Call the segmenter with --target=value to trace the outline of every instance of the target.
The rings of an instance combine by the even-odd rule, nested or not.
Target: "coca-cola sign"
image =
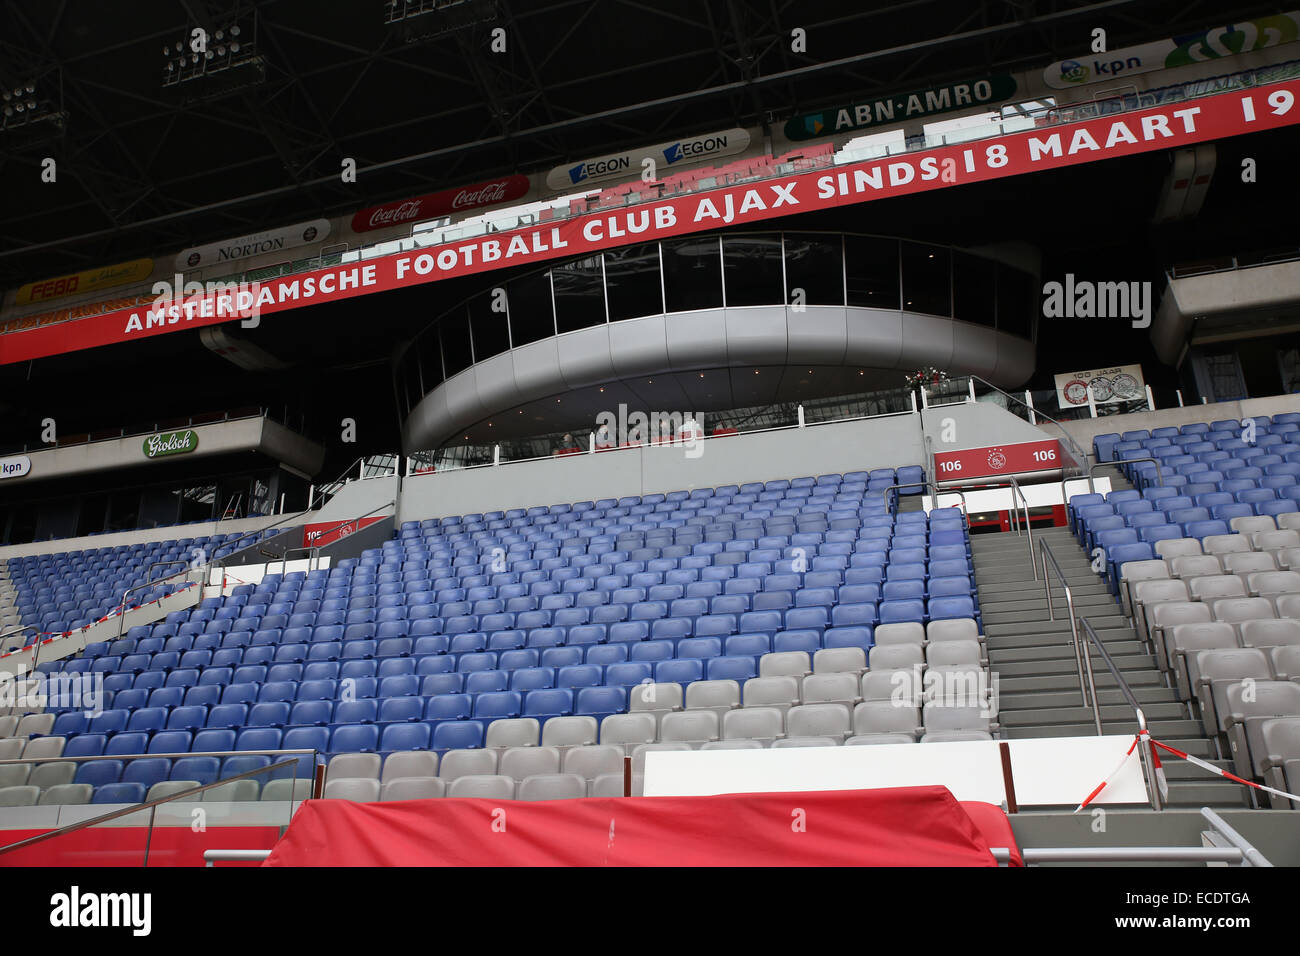
[[[527,176],[513,175],[505,178],[411,198],[365,209],[355,214],[352,221],[353,232],[365,232],[410,222],[423,221],[523,198],[530,186]]]

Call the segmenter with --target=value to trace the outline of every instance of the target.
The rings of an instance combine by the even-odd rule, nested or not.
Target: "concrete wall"
[[[394,476],[348,481],[323,507],[303,517],[303,523],[317,523],[329,521],[345,521],[379,513],[392,514],[395,509],[385,507],[397,500],[401,480]]]
[[[672,491],[921,463],[924,459],[920,415],[908,414],[784,429],[704,440],[698,458],[690,459],[682,447],[652,446],[595,454],[575,455],[416,476],[404,480],[399,522],[441,516]]]

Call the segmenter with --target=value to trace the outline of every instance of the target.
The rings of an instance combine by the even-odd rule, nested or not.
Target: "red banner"
[[[977,823],[944,786],[853,791],[820,791],[691,797],[595,798],[528,802],[479,799],[446,799],[364,804],[340,800],[309,800],[297,813],[264,866],[738,866],[995,866],[990,846],[1015,846],[1008,830]]]
[[[925,191],[1167,149],[1291,125],[1300,121],[1296,100],[1300,79],[1244,91],[1228,93],[1096,119],[805,173],[778,180],[732,186],[611,211],[590,213],[555,224],[540,225],[280,278],[260,286],[253,298],[263,314],[514,266],[580,256],[634,242],[666,238]],[[0,365],[242,318],[229,294],[208,293],[167,309],[126,309],[90,318],[0,336]]]
[[[935,480],[939,482],[1058,469],[1062,467],[1061,451],[1057,440],[1052,439],[936,453],[934,457],[936,476]]]
[[[330,522],[303,525],[303,547],[323,547],[355,533],[377,522],[384,520],[384,516],[373,516],[346,523]]]
[[[427,220],[519,199],[528,192],[531,184],[525,175],[512,175],[499,180],[429,194],[365,209],[355,214],[352,221],[352,229],[356,232],[370,231],[406,222]]]

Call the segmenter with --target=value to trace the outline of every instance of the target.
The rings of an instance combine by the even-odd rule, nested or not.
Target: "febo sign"
[[[1060,468],[1062,462],[1058,440],[1053,439],[935,453],[936,482],[1040,471]]]
[[[383,520],[383,516],[373,516],[345,523],[331,522],[318,523],[305,525],[303,529],[303,547],[323,547],[349,536],[377,522]]]
[[[529,191],[530,183],[526,176],[512,175],[499,180],[429,194],[365,209],[355,214],[352,220],[353,232],[364,232],[409,222],[427,220],[519,199]]]

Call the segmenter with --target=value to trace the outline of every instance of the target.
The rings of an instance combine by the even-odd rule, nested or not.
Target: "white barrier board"
[[[743,793],[869,789],[933,785],[945,785],[957,799],[1001,804],[1006,799],[998,741],[962,742],[749,750],[692,751],[652,751],[646,754],[644,785],[645,796],[683,796]],[[1132,736],[1009,739],[1016,799],[1021,806],[1077,806],[1119,765],[1133,740]],[[1147,796],[1138,754],[1136,750],[1095,802],[1147,804]]]

